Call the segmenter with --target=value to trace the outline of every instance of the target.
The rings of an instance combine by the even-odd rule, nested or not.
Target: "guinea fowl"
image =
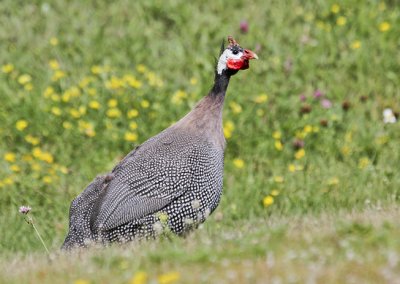
[[[209,93],[196,105],[194,109],[176,123],[148,140],[128,154],[109,174],[98,177],[72,202],[70,209],[69,231],[62,248],[84,247],[91,242],[107,243],[112,242],[122,242],[135,239],[155,237],[166,228],[181,236],[204,221],[216,209],[221,197],[223,182],[223,163],[225,143],[222,126],[222,112],[224,100],[230,77],[239,71],[249,68],[249,59],[258,59],[255,53],[241,47],[232,37],[228,37],[229,44],[225,49],[222,44],[221,53],[216,68],[214,85]]]

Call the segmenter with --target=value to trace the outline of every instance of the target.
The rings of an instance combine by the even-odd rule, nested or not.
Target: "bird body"
[[[193,110],[176,123],[148,140],[132,151],[107,175],[98,177],[72,202],[70,210],[70,228],[63,245],[66,249],[76,246],[86,246],[88,241],[104,242],[127,241],[140,238],[154,237],[167,228],[178,235],[184,234],[204,221],[216,208],[221,198],[223,181],[223,165],[225,142],[222,125],[222,111],[226,92],[230,77],[240,69],[235,57],[235,69],[217,69],[214,86],[207,96],[202,99]],[[248,59],[244,58],[246,65],[242,65],[248,68]],[[231,42],[231,47],[238,47]]]

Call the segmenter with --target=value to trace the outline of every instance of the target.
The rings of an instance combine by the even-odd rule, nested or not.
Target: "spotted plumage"
[[[68,249],[77,246],[85,246],[91,242],[109,243],[117,241],[121,242],[136,239],[154,237],[167,229],[179,235],[183,235],[204,221],[217,207],[221,197],[223,180],[223,159],[225,144],[222,127],[222,108],[230,77],[239,70],[248,68],[248,60],[256,57],[254,53],[243,49],[231,41],[229,46],[221,55],[216,73],[214,86],[207,96],[203,98],[193,110],[175,124],[148,140],[128,154],[108,175],[97,177],[71,204],[69,231],[62,248]],[[231,69],[228,63],[222,68],[221,62],[228,62],[235,59]],[[228,57],[233,49],[235,54],[233,58]],[[242,67],[239,60],[243,61]],[[255,56],[249,56],[249,52]]]

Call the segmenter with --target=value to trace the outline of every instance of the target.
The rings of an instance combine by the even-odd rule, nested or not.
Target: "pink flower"
[[[323,95],[323,94],[320,90],[316,90],[314,93],[314,95],[313,95],[315,99],[320,99]]]
[[[31,209],[31,207],[27,206],[20,206],[19,211],[21,214],[25,214],[25,215],[29,213]]]
[[[328,109],[332,107],[332,103],[331,101],[327,99],[323,99],[322,101],[321,99],[321,106],[326,109]]]
[[[293,142],[293,147],[297,150],[299,149],[304,148],[304,140],[299,139],[295,139]]]
[[[306,96],[303,94],[302,93],[299,97],[300,101],[304,102],[306,100]]]
[[[240,23],[240,29],[242,33],[247,33],[249,29],[249,26],[247,21],[246,20],[242,20]]]

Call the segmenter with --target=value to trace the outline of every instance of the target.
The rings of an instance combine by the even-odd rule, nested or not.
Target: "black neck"
[[[231,76],[234,75],[231,70],[227,69],[228,70],[223,70],[221,74],[216,73],[215,78],[214,85],[210,92],[208,96],[216,98],[219,97],[219,98],[224,97],[228,86],[229,82]],[[236,73],[238,71],[232,71]]]

